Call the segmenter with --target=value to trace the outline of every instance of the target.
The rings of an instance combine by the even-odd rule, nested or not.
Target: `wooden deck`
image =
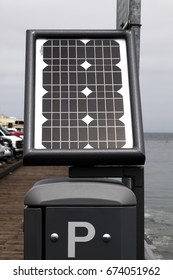
[[[66,176],[68,171],[66,167],[38,167],[40,166],[32,167],[27,167],[22,166],[17,169],[6,176],[0,179],[0,260],[19,260],[23,259],[23,219],[24,199],[26,192],[32,187],[34,183],[42,179],[60,176]]]

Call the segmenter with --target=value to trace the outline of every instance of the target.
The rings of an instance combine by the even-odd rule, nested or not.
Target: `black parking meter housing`
[[[114,180],[98,180],[78,179],[56,178],[55,179],[43,180],[35,184],[26,195],[25,200],[25,227],[25,259],[120,259],[136,259],[136,198],[133,192],[119,182]]]

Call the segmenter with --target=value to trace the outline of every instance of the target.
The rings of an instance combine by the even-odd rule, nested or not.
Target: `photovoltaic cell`
[[[35,113],[37,117],[35,120],[35,149],[63,149],[67,150],[80,149],[110,149],[133,148],[130,103],[127,64],[126,54],[125,40],[101,39],[90,39],[86,40],[74,39],[52,39],[46,40],[38,39],[36,50],[36,72]]]

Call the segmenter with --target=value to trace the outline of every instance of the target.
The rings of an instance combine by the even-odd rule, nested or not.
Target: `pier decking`
[[[58,166],[51,167],[41,166],[43,167],[35,166],[21,166],[14,171],[10,171],[10,173],[4,177],[0,179],[0,260],[23,260],[23,219],[24,199],[26,192],[32,187],[34,183],[42,179],[47,178],[61,176],[65,176],[67,173],[67,167],[56,167]]]

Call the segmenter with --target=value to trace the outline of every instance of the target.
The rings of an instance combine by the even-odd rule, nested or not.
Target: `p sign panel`
[[[45,251],[45,259],[49,260],[58,259],[114,259],[133,259],[135,256],[135,229],[135,218],[136,220],[135,211],[136,211],[134,206],[126,207],[96,207],[92,206],[90,207],[86,206],[79,207],[46,207],[46,225],[45,240],[46,244]],[[59,237],[56,242],[50,238],[54,232]],[[126,239],[122,241],[123,237],[127,233]]]

